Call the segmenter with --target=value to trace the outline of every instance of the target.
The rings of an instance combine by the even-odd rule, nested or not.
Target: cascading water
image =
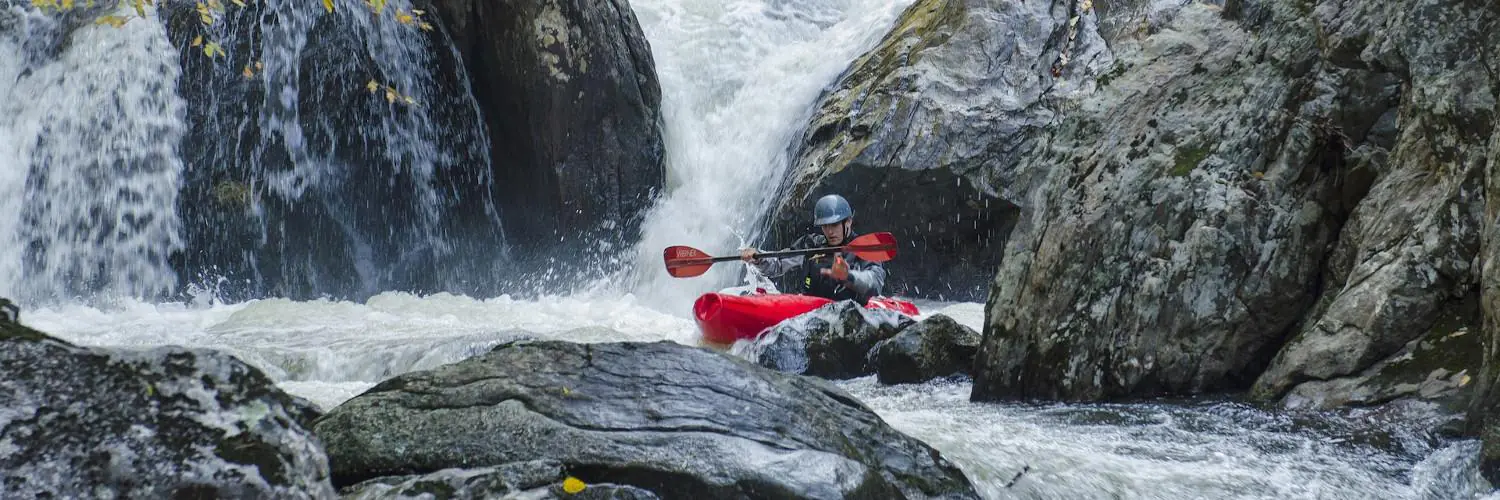
[[[632,3],[652,47],[663,92],[663,114],[666,119],[668,185],[666,195],[646,217],[638,249],[635,290],[653,304],[674,311],[686,311],[697,294],[722,286],[737,275],[742,265],[718,265],[702,277],[686,280],[670,278],[662,268],[662,248],[673,245],[690,245],[716,255],[728,255],[756,240],[762,230],[754,226],[771,207],[771,193],[786,171],[789,159],[787,148],[806,123],[818,94],[855,58],[876,44],[910,0],[707,1],[693,0],[639,0]]]
[[[403,288],[387,265],[401,266],[493,229],[484,197],[455,197],[457,177],[447,170],[473,162],[487,164],[486,149],[450,145],[481,134],[451,126],[477,114],[467,88],[445,88],[419,54],[430,40],[368,23],[361,6],[339,1],[339,14],[323,14],[316,2],[273,0],[209,30],[230,53],[210,66],[197,49],[176,52],[197,35],[195,12],[167,24],[135,19],[128,29],[86,26],[72,33],[72,44],[34,43],[69,31],[55,21],[13,7],[0,26],[22,26],[0,38],[0,89],[9,97],[0,116],[0,296],[12,296],[26,282],[58,296],[87,288],[140,297],[175,286],[171,268],[154,258],[180,248],[208,248],[185,269],[216,271],[252,281],[245,295],[258,300],[200,302],[125,298],[107,308],[81,301],[23,302],[23,322],[82,345],[132,349],[166,344],[223,349],[263,369],[289,392],[331,408],[392,375],[460,360],[511,338],[535,337],[579,342],[672,340],[692,344],[697,331],[683,310],[687,299],[732,279],[737,266],[721,265],[717,275],[694,280],[665,279],[659,250],[668,244],[691,244],[718,254],[756,238],[754,225],[783,173],[788,147],[820,91],[863,50],[873,44],[908,1],[636,0],[634,6],[656,53],[665,103],[671,191],[646,220],[637,277],[613,293],[517,300],[507,296],[438,294],[422,296],[392,290],[359,301],[301,300],[277,290],[370,292]],[[986,498],[1474,498],[1488,488],[1476,475],[1477,444],[1434,437],[1441,422],[1422,406],[1292,416],[1223,401],[1160,402],[1155,404],[976,404],[967,400],[970,384],[947,381],[886,387],[867,379],[838,382],[896,428],[932,444],[966,471]],[[67,234],[84,216],[147,222],[137,246],[46,240]],[[944,314],[976,329],[983,323],[983,305],[922,303],[923,311]],[[362,88],[372,78],[430,104],[418,111],[387,102]],[[128,124],[132,131],[183,135],[180,150],[132,135],[102,133]],[[116,175],[106,185],[127,187],[132,194],[87,191],[88,173]],[[66,177],[32,181],[38,157]],[[64,99],[104,103],[103,110],[61,110]],[[158,87],[182,67],[181,95]],[[240,77],[239,68],[260,61],[264,69],[255,79]],[[74,226],[37,225],[48,216]],[[351,283],[327,283],[347,269]],[[72,147],[55,130],[71,130]],[[99,169],[104,161],[133,168]]]
[[[191,51],[184,58],[192,83],[183,85],[193,107],[187,156],[192,164],[206,167],[190,176],[182,212],[189,224],[186,266],[193,275],[218,275],[245,285],[238,296],[338,297],[363,298],[387,289],[470,291],[479,289],[464,280],[492,278],[493,265],[503,257],[498,216],[491,195],[489,147],[455,49],[440,32],[420,30],[418,21],[398,22],[396,12],[409,15],[415,8],[406,0],[388,2],[379,16],[362,2],[346,0],[327,13],[317,1],[268,0],[226,10],[221,21],[204,26],[191,8],[176,12],[173,37],[183,42],[201,35],[221,42],[229,51],[223,62]]]
[[[172,289],[176,278],[166,259],[181,248],[180,223],[175,210],[183,167],[176,150],[185,128],[183,100],[169,90],[179,75],[175,49],[164,39],[164,25],[152,18],[136,20],[127,30],[86,23],[68,32],[74,19],[38,15],[37,11],[12,6],[0,15],[12,22],[0,37],[0,185],[0,277],[0,292],[35,301],[91,296],[149,296]]]

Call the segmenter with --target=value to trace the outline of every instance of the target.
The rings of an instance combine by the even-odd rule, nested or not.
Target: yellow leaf
[[[586,487],[584,482],[574,477],[569,476],[564,480],[562,485],[565,492],[569,494],[576,494],[582,492]]]
[[[379,87],[379,85],[376,81],[372,79],[366,86],[370,93],[376,92]]]
[[[420,16],[425,14],[425,11],[418,9],[413,9],[412,12],[415,15]]]
[[[144,4],[142,0],[134,0],[134,8],[138,16],[144,18],[146,15],[144,7]]]
[[[231,2],[235,4],[237,6],[242,8],[246,7],[246,4],[241,0],[231,0]]]
[[[386,92],[386,97],[389,103],[394,103],[397,97],[397,93],[393,91],[388,89]]]
[[[225,8],[223,4],[217,0],[208,0],[208,7],[213,10],[220,12],[224,12]]]
[[[74,6],[74,0],[62,0],[61,3],[62,9],[67,10],[71,10]]]
[[[402,10],[398,9],[395,16],[397,21],[403,24],[411,24],[415,20],[414,17],[406,13]]]
[[[254,72],[252,69],[251,65],[247,64],[243,69],[242,73],[245,78],[249,79],[254,77]]]
[[[203,35],[198,35],[190,44],[191,47],[198,47],[202,45],[203,41]]]
[[[371,4],[377,14],[382,13],[384,9],[388,2],[388,0],[372,0]]]
[[[130,18],[119,16],[110,15],[108,16],[103,16],[97,19],[95,23],[98,24],[107,24],[113,27],[118,28],[122,26],[129,21]]]
[[[214,57],[217,55],[224,55],[225,53],[221,46],[215,42],[209,42],[204,45],[203,52],[210,57]]]
[[[334,5],[333,0],[322,0],[322,3],[326,11],[330,13],[334,11]]]
[[[423,22],[419,24],[419,28],[425,31],[430,31],[434,28],[433,27],[430,23]]]
[[[1462,387],[1467,386],[1471,381],[1471,377],[1466,374],[1461,378],[1459,382],[1459,386]]]
[[[410,96],[408,95],[403,97],[406,104],[411,105],[416,105],[416,101]]]

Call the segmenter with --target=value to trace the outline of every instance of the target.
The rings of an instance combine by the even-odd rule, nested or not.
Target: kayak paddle
[[[893,259],[897,252],[897,241],[890,232],[878,232],[859,236],[849,241],[847,245],[796,250],[788,250],[756,253],[754,257],[777,257],[814,254],[841,251],[853,253],[862,259],[873,262],[884,262]],[[664,259],[667,270],[674,277],[681,278],[698,276],[706,272],[714,263],[741,260],[740,255],[714,257],[694,248],[686,246],[671,246],[664,250]]]

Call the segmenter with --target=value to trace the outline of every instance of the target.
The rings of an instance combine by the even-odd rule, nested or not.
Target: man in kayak
[[[775,258],[757,258],[758,249],[741,249],[741,259],[753,265],[766,277],[778,277],[798,268],[802,269],[801,293],[837,300],[851,299],[864,306],[872,296],[880,296],[887,273],[881,264],[864,260],[852,253],[844,252]],[[853,211],[846,199],[836,194],[830,194],[819,199],[815,205],[813,223],[821,228],[821,234],[808,234],[794,241],[787,250],[839,246],[858,235],[852,231]]]

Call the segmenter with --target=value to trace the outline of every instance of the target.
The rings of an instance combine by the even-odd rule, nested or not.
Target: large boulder
[[[1023,187],[1046,171],[1016,168],[1041,130],[1053,124],[1076,95],[1093,87],[1095,75],[1108,67],[1109,57],[1092,26],[1094,17],[1080,12],[1077,2],[1026,2],[979,0],[918,0],[903,13],[891,31],[876,48],[858,59],[822,97],[799,144],[772,218],[772,238],[783,243],[810,229],[811,200],[832,191],[846,196],[856,210],[856,226],[866,231],[892,231],[902,240],[901,257],[886,265],[890,271],[886,292],[959,300],[982,300],[1005,243],[1028,193]],[[1083,14],[1076,26],[1069,21]]]
[[[230,4],[206,27],[193,1],[160,3],[169,39],[181,68],[181,76],[160,85],[176,89],[185,102],[161,121],[181,124],[181,140],[157,145],[181,158],[175,211],[183,221],[181,249],[172,255],[173,268],[185,284],[207,285],[226,301],[271,296],[294,298],[332,297],[359,300],[388,289],[485,293],[505,258],[501,222],[495,205],[502,182],[491,169],[492,151],[461,60],[445,30],[400,24],[392,7],[379,15],[353,1],[327,13],[318,2]],[[423,23],[441,24],[425,1],[416,2]],[[225,51],[210,57],[203,49],[210,42]]]
[[[326,455],[308,428],[317,414],[311,404],[282,392],[257,369],[219,352],[162,347],[140,352],[113,352],[76,346],[0,318],[0,486],[0,496],[10,498],[87,497],[158,498],[330,498],[334,495]]]
[[[939,314],[927,318],[902,330],[893,337],[879,342],[869,351],[867,364],[875,373],[879,382],[885,384],[918,383],[937,378],[970,373],[974,357],[978,350],[981,338],[978,333],[945,315]]]
[[[436,10],[463,59],[490,138],[497,202],[508,239],[521,257],[559,257],[558,250],[597,249],[601,233],[611,235],[604,241],[633,241],[643,212],[663,185],[665,175],[661,93],[650,48],[628,1],[530,0],[495,2],[472,0],[435,0]]]
[[[1498,47],[1494,9],[1476,9],[1437,0],[1362,3],[1335,1],[1270,0],[1186,5],[1156,31],[1113,41],[1115,65],[1106,82],[1042,140],[1019,169],[1048,173],[1035,188],[1008,245],[989,300],[984,340],[976,365],[974,399],[1022,397],[1093,399],[1249,388],[1261,398],[1278,398],[1297,383],[1359,374],[1431,329],[1444,306],[1474,292],[1480,205],[1475,196],[1493,124],[1493,94],[1484,53],[1473,46]]]
[[[329,412],[314,427],[328,448],[335,484],[349,485],[384,476],[422,475],[450,468],[479,468],[536,460],[555,461],[581,481],[639,487],[670,498],[978,498],[972,484],[955,466],[929,446],[896,431],[842,390],[813,378],[784,375],[722,353],[667,342],[582,344],[526,341],[501,345],[489,353],[429,371],[410,372],[382,383]]]
[[[761,366],[788,373],[834,379],[846,379],[873,374],[873,367],[868,364],[868,355],[875,346],[915,323],[911,318],[890,310],[866,308],[852,301],[845,300],[827,304],[815,310],[783,321],[752,341],[734,346],[731,352]]]

